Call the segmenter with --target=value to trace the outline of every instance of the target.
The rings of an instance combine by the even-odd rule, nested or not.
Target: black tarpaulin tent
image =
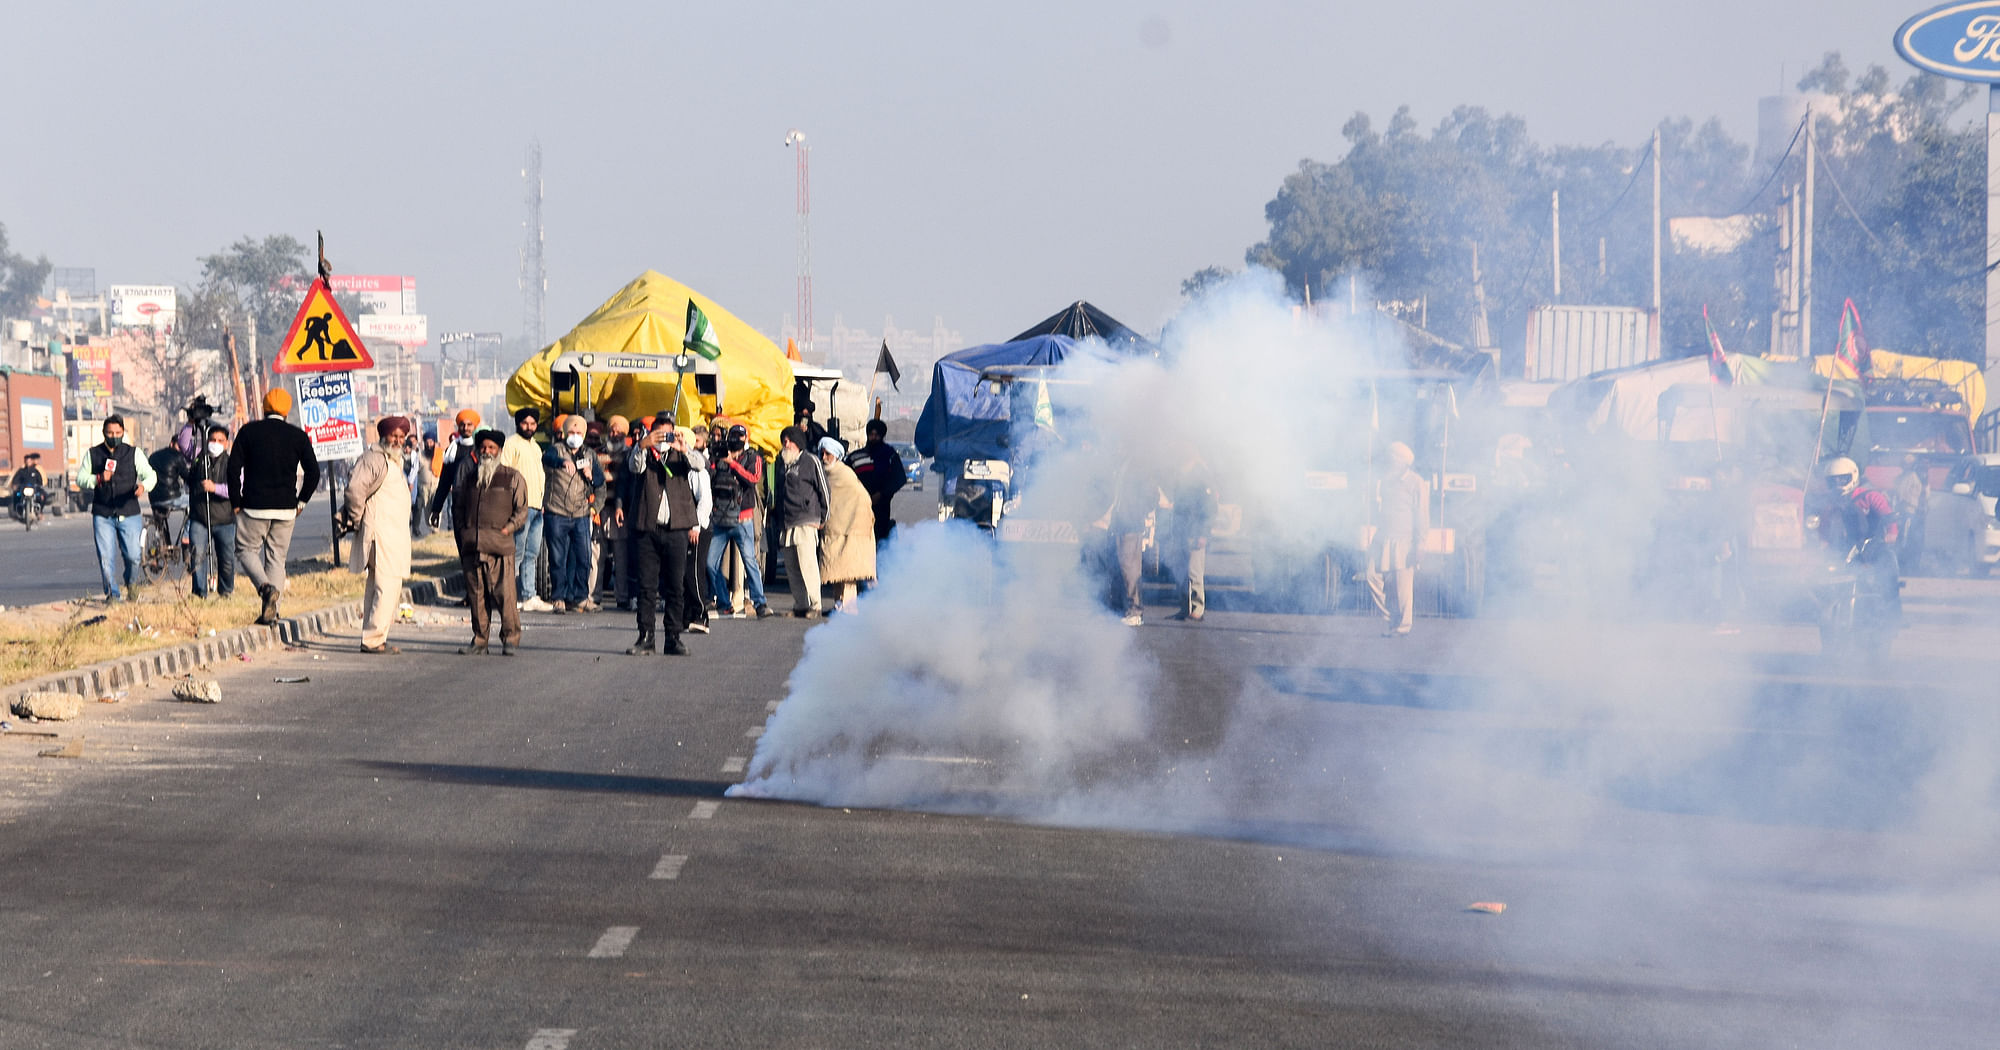
[[[1160,352],[1158,346],[1137,332],[1087,301],[1079,300],[1013,337],[1007,342],[1016,342],[1044,335],[1063,335],[1079,341],[1096,336],[1116,352],[1122,353],[1155,356]]]

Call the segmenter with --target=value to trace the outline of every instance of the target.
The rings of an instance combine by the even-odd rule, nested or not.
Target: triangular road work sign
[[[362,370],[374,367],[374,361],[331,293],[324,279],[315,279],[283,342],[272,368],[279,373]]]

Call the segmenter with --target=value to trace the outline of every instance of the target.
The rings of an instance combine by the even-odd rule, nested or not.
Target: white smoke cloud
[[[1741,857],[1685,841],[1657,856],[1638,846],[1651,834],[1681,835],[1678,814],[1836,834],[1881,827],[1994,829],[1994,719],[1947,707],[1912,714],[1890,693],[1850,687],[1809,659],[1802,675],[1694,624],[1671,622],[1633,594],[1632,546],[1652,530],[1658,492],[1605,490],[1571,495],[1590,517],[1558,546],[1566,586],[1527,615],[1456,622],[1384,644],[1361,617],[1289,617],[1269,642],[1220,632],[1140,638],[1105,609],[1072,549],[996,544],[965,526],[904,528],[861,612],[814,631],[736,795],[849,805],[992,813],[1061,824],[1195,832],[1327,846],[1362,844],[1506,858],[1581,856],[1632,845],[1632,862],[1660,869],[1736,866]],[[1403,352],[1374,328],[1333,318],[1300,323],[1272,275],[1250,273],[1170,323],[1160,361],[1074,357],[1061,378],[1085,384],[1062,425],[1070,446],[1034,467],[1022,513],[1071,518],[1090,542],[1088,521],[1120,466],[1167,476],[1191,454],[1204,456],[1260,543],[1309,549],[1354,539],[1301,503],[1301,477],[1328,447],[1366,439],[1368,416],[1408,410],[1355,398],[1356,378]],[[1193,710],[1216,728],[1201,740],[1174,730]],[[1204,660],[1199,646],[1242,645]],[[1807,650],[1810,627],[1784,635]]]

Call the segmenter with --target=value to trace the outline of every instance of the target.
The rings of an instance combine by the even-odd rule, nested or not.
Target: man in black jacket
[[[781,449],[776,499],[778,536],[786,558],[788,584],[793,596],[794,617],[812,619],[822,615],[818,553],[820,529],[825,523],[831,499],[825,471],[816,451],[805,451],[809,433],[797,426],[781,431]]]
[[[119,601],[137,590],[143,547],[144,520],[141,502],[157,481],[148,460],[126,441],[123,417],[113,414],[102,422],[103,442],[87,450],[80,460],[76,476],[79,488],[90,496],[94,538],[106,601]],[[119,562],[122,556],[124,589],[120,587]]]
[[[275,387],[264,396],[265,418],[243,425],[227,462],[227,483],[230,502],[237,518],[237,558],[244,572],[264,602],[257,624],[274,624],[279,617],[278,600],[286,582],[286,560],[296,516],[317,488],[321,473],[308,435],[285,419],[293,403],[289,392]]]
[[[700,527],[696,499],[688,476],[692,468],[686,448],[670,421],[656,426],[630,454],[625,486],[616,515],[631,529],[638,570],[637,621],[640,636],[627,654],[652,655],[655,650],[654,621],[658,600],[664,598],[663,630],[665,637],[658,650],[670,655],[685,655],[688,651],[680,639],[685,617],[683,583],[690,546]]]
[[[215,594],[226,599],[233,593],[236,565],[236,518],[230,502],[228,481],[229,437],[227,428],[218,424],[207,427],[205,447],[198,451],[194,460],[181,467],[189,496],[189,536],[193,561],[192,590],[196,598],[208,595],[208,571],[212,567],[216,583]]]
[[[865,428],[866,444],[846,457],[846,463],[855,473],[870,496],[875,525],[875,539],[880,543],[887,540],[895,524],[891,509],[892,498],[907,482],[906,466],[899,452],[886,441],[887,424],[877,417],[868,421]]]

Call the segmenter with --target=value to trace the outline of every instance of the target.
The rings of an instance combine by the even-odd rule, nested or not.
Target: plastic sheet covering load
[[[619,290],[560,339],[525,362],[510,379],[507,392],[508,411],[531,406],[547,410],[552,402],[550,363],[563,353],[676,355],[681,352],[689,299],[697,303],[711,322],[722,352],[716,363],[722,387],[722,412],[746,425],[752,443],[769,453],[777,451],[779,432],[792,422],[793,373],[782,349],[714,301],[657,272],[647,271]],[[600,419],[616,413],[634,419],[674,407],[676,382],[673,376],[592,375],[589,401]],[[681,389],[680,425],[692,425],[706,410],[696,398],[694,377],[688,377]],[[569,394],[565,391],[562,410],[567,411]]]
[[[1710,382],[1710,367],[1706,355],[1658,361],[1599,373],[1561,385],[1548,399],[1549,410],[1591,434],[1620,434],[1643,442],[1660,438],[1659,400],[1669,389],[1682,384]],[[1749,355],[1726,353],[1726,357],[1737,386],[1780,385],[1802,390],[1824,390],[1824,377],[1817,377],[1802,363],[1773,361]],[[1836,385],[1837,390],[1859,395],[1852,384]]]
[[[1972,362],[1907,355],[1873,348],[1867,353],[1868,378],[1934,380],[1958,392],[1961,397],[1969,419],[1976,422],[1983,413],[1986,400],[1986,385],[1980,367]],[[1830,374],[1839,379],[1856,380],[1855,370],[1848,362],[1832,355],[1813,357],[1812,368],[1822,378]]]
[[[935,363],[930,394],[916,426],[915,442],[921,454],[934,460],[933,468],[948,475],[957,464],[969,459],[1007,459],[1011,421],[1009,392],[979,381],[986,369],[1054,366],[1079,350],[1080,343],[1064,335],[1044,335],[1013,342],[976,347],[950,354]]]

